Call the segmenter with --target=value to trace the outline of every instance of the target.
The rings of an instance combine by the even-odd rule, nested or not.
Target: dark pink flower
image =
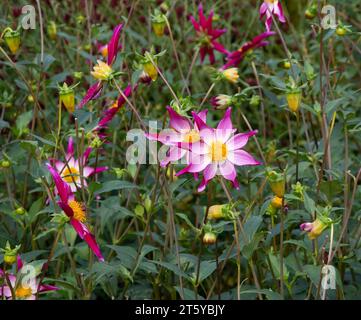
[[[214,50],[218,51],[226,55],[228,52],[223,45],[219,43],[216,39],[226,32],[226,29],[213,29],[212,25],[212,21],[214,13],[212,9],[207,19],[204,15],[203,7],[201,3],[198,8],[199,22],[197,22],[193,16],[189,16],[191,21],[197,34],[198,41],[200,46],[199,50],[201,62],[203,62],[206,55],[208,55],[210,63],[213,64],[215,63]]]
[[[68,184],[64,181],[55,168],[54,168],[49,164],[46,165],[53,178],[57,192],[59,195],[60,199],[57,203],[69,218],[71,224],[81,239],[85,240],[85,241],[96,256],[98,257],[99,261],[104,262],[104,259],[102,255],[99,247],[96,242],[95,238],[90,232],[86,224],[85,225],[87,218],[84,206],[80,203],[75,200],[74,194]]]
[[[270,43],[267,41],[265,41],[265,39],[273,35],[275,35],[275,32],[269,31],[271,32],[266,32],[259,35],[254,38],[249,42],[247,42],[243,45],[237,50],[229,53],[227,56],[227,63],[221,68],[222,70],[226,69],[230,67],[237,67],[239,64],[244,58],[246,54],[255,49],[261,47],[268,45]]]

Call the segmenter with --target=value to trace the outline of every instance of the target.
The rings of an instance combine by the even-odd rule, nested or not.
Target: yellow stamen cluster
[[[225,160],[227,158],[227,154],[228,152],[226,144],[223,143],[219,141],[216,141],[212,143],[209,149],[209,152],[211,156],[212,162],[216,162]]]
[[[67,182],[68,183],[73,183],[78,181],[79,179],[79,172],[76,168],[72,167],[66,167],[63,172],[62,175],[63,180]]]
[[[28,298],[32,295],[32,291],[30,287],[24,287],[20,285],[15,291],[15,295],[17,298],[24,299]]]
[[[110,79],[113,72],[112,68],[106,63],[100,60],[97,60],[97,65],[95,65],[91,74],[95,79],[102,80],[108,80]]]
[[[71,209],[72,209],[73,213],[73,218],[81,222],[86,222],[86,213],[82,204],[74,200],[70,200],[68,204]]]
[[[200,136],[199,132],[193,129],[186,134],[185,135],[183,139],[183,142],[190,143],[194,143],[200,141]]]

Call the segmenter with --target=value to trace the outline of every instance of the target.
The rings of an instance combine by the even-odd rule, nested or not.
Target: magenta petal
[[[240,149],[246,145],[250,137],[256,134],[257,134],[258,130],[254,130],[247,133],[240,133],[230,138],[227,143],[227,149],[231,151],[232,150]]]
[[[228,160],[234,164],[238,166],[253,165],[260,165],[261,163],[255,159],[247,152],[243,150],[237,150],[233,151],[230,151],[228,154]]]
[[[203,114],[198,114],[193,111],[192,114],[196,127],[197,125],[198,130],[209,129],[207,130],[211,129],[206,123]]]
[[[138,85],[135,85],[133,89],[131,85],[128,85],[123,92],[126,97],[128,98],[132,93],[134,91],[137,89]],[[119,108],[126,102],[123,96],[121,94],[118,99],[118,108]]]
[[[208,52],[210,64],[214,64],[215,63],[215,59],[214,52],[212,48],[208,48]]]
[[[69,187],[67,183],[63,181],[63,180],[59,174],[50,164],[46,164],[48,169],[52,176],[59,195],[62,201],[62,202],[67,203],[68,200],[71,193],[70,187]]]
[[[203,8],[202,4],[200,3],[198,7],[198,11],[200,23],[201,27],[206,28],[207,24],[207,23],[206,19],[204,15]]]
[[[169,106],[165,107],[168,111],[170,119],[170,127],[171,127],[177,131],[180,132],[185,132],[191,130],[190,122],[184,117],[183,117],[176,112]]]
[[[17,255],[17,271],[21,270],[21,269],[23,266],[23,262],[20,255]]]
[[[260,7],[259,14],[260,12],[260,18],[262,18],[264,16],[268,9],[268,4],[264,2],[263,2],[261,6]]]
[[[59,288],[55,286],[44,284],[40,286],[39,291],[40,292],[44,292],[55,291],[59,290]]]
[[[96,256],[98,257],[99,261],[104,262],[104,259],[102,255],[99,247],[96,242],[95,237],[92,235],[84,224],[75,219],[71,219],[70,222],[81,239],[85,240],[85,241]]]
[[[202,155],[192,155],[191,164],[177,173],[176,176],[181,175],[185,173],[194,173],[203,171],[208,165],[210,162],[210,160],[208,156]]]
[[[202,64],[203,63],[206,53],[206,49],[205,47],[201,47],[199,51],[200,56],[200,60]]]
[[[120,35],[120,33],[123,27],[123,24],[120,24],[116,26],[114,30],[111,38],[108,44],[108,53],[107,64],[110,65],[113,63],[116,58],[118,50],[118,46]]]
[[[71,137],[69,137],[67,149],[67,154],[71,156],[73,156],[74,152],[74,147],[73,138]]]
[[[285,23],[286,22],[285,15],[284,17],[282,6],[280,2],[278,2],[276,6],[274,8],[274,14],[279,17],[278,18],[281,23]]]
[[[86,94],[77,107],[77,109],[80,109],[91,100],[96,98],[99,93],[100,93],[102,88],[102,84],[101,82],[97,82],[89,88]]]
[[[224,46],[216,41],[213,41],[212,44],[213,48],[218,51],[224,54],[229,54],[229,51],[227,50],[226,49]]]
[[[200,27],[198,23],[194,18],[195,17],[191,16],[189,18],[194,27],[195,30],[198,31],[200,30]]]
[[[232,130],[233,128],[233,127],[231,119],[231,113],[232,109],[230,106],[225,113],[223,118],[222,119],[219,123],[217,127],[217,130]]]

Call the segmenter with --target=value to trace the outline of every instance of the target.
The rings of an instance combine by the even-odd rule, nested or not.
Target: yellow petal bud
[[[223,209],[225,205],[214,205],[209,208],[207,218],[208,219],[212,220],[213,219],[219,219],[223,218],[224,215],[222,209]]]
[[[158,75],[157,69],[155,67],[151,62],[146,62],[143,66],[144,72],[146,72],[150,78],[154,81],[157,79]]]
[[[292,112],[297,112],[299,108],[301,100],[301,93],[295,92],[297,93],[288,93],[286,96],[287,101],[289,108]]]

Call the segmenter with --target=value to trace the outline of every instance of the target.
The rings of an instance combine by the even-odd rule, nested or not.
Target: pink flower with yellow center
[[[11,288],[13,288],[15,295],[15,300],[36,300],[36,296],[38,292],[40,293],[59,290],[59,288],[55,286],[43,284],[39,284],[38,279],[27,279],[27,281],[21,281],[25,279],[20,278],[18,282],[17,276],[12,274],[8,274],[8,278],[10,282],[10,287],[8,283],[6,283],[2,286],[0,286],[0,298],[4,298],[10,300],[12,299],[12,295]],[[23,267],[23,262],[19,255],[17,258],[17,268],[18,274]],[[4,271],[0,268],[0,277],[5,279],[4,275]],[[28,272],[26,270],[26,275]]]
[[[286,21],[281,4],[278,0],[265,0],[262,4],[259,11],[260,15],[260,19],[262,19],[266,14],[266,22],[265,20],[266,30],[269,32],[271,30],[272,20],[272,15],[276,16],[281,23],[286,23]]]
[[[157,134],[150,133],[146,135],[149,140],[156,140],[170,147],[165,158],[159,163],[163,167],[167,166],[170,162],[174,162],[179,160],[184,157],[188,158],[189,151],[192,144],[196,143],[200,140],[200,136],[199,129],[196,123],[192,124],[190,120],[180,115],[176,112],[168,105],[166,108],[169,114],[170,121],[169,125],[170,129],[163,131]],[[206,123],[207,110],[204,110],[196,115]]]
[[[214,50],[218,51],[222,53],[227,54],[228,52],[223,45],[219,43],[216,39],[226,32],[226,29],[213,29],[212,22],[214,13],[212,9],[207,19],[204,15],[203,8],[202,4],[199,4],[198,11],[199,19],[198,23],[193,16],[190,16],[190,19],[197,34],[198,40],[200,47],[199,51],[201,62],[203,62],[206,55],[209,55],[209,60],[211,64],[214,64],[215,62]]]
[[[260,165],[261,163],[256,160],[247,152],[241,149],[247,144],[249,138],[257,133],[257,131],[253,131],[246,133],[241,133],[234,135],[236,129],[234,129],[231,120],[231,108],[228,108],[223,118],[219,123],[216,129],[209,127],[197,114],[193,114],[194,119],[199,129],[200,139],[197,143],[191,145],[189,157],[189,163],[187,167],[177,173],[177,176],[187,173],[203,173],[203,179],[198,189],[199,192],[203,191],[206,187],[209,181],[213,179],[216,175],[221,175],[226,179],[232,182],[235,188],[240,188],[237,179],[237,174],[235,166]]]
[[[66,161],[64,162],[57,160],[54,161],[56,170],[59,172],[62,178],[70,187],[72,192],[76,192],[77,188],[87,187],[87,178],[92,175],[97,173],[102,172],[108,169],[108,167],[100,167],[94,168],[86,165],[90,154],[92,150],[91,148],[87,148],[83,155],[78,159],[74,159],[74,148],[73,139],[70,137],[68,141],[68,144],[66,156]],[[81,178],[81,171],[80,164],[82,164],[83,173],[82,171],[83,180]]]
[[[68,184],[50,164],[47,164],[47,167],[53,178],[58,195],[59,193],[60,200],[57,202],[59,206],[65,213],[69,218],[71,224],[81,239],[85,240],[88,245],[95,255],[98,257],[99,261],[104,262],[104,259],[102,255],[99,247],[96,242],[95,238],[90,232],[86,224],[87,220],[87,216],[84,205],[76,200],[74,194],[71,190]]]

